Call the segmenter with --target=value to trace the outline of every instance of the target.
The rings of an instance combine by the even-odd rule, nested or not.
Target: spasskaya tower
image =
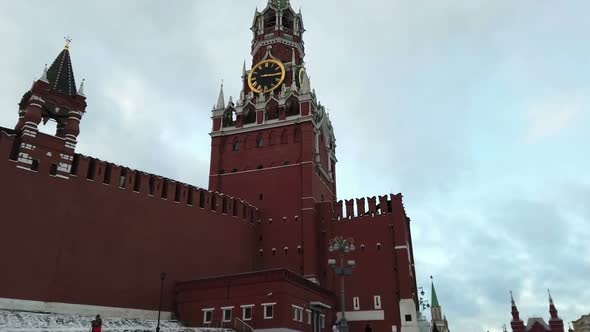
[[[298,273],[315,282],[319,282],[320,261],[317,253],[320,245],[321,221],[316,207],[316,203],[336,201],[335,139],[332,125],[324,107],[318,101],[305,68],[304,26],[301,14],[294,11],[288,0],[270,0],[264,10],[255,12],[251,28],[253,35],[251,51],[252,61],[249,71],[245,64],[241,73],[242,87],[238,100],[226,102],[222,86],[218,100],[212,111],[213,128],[211,133],[212,141],[209,189],[228,195],[239,197],[261,208],[262,215],[258,228],[257,241],[259,245],[256,262],[258,270],[282,267]]]

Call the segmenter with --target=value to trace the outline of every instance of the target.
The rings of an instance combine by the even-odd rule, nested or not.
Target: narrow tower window
[[[233,143],[232,148],[233,151],[239,151],[240,149],[240,144],[239,140],[235,140]]]

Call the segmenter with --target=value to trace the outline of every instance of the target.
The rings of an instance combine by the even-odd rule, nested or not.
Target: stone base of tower
[[[401,328],[400,332],[419,332],[418,321],[418,314],[416,308],[416,302],[412,299],[401,299],[399,304],[400,312],[401,324]]]

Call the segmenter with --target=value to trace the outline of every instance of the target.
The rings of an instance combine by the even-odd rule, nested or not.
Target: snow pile
[[[91,321],[95,318],[89,316],[67,315],[44,313],[0,310],[0,332],[90,332]],[[102,317],[103,332],[151,332],[155,331],[157,324],[157,320],[152,320],[121,318],[110,318]],[[190,328],[184,327],[179,321],[160,321],[160,332],[234,332],[230,329],[212,328]]]

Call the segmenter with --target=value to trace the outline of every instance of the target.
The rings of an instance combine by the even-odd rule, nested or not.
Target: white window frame
[[[312,311],[310,309],[306,309],[307,315],[307,324],[310,325],[312,324]]]
[[[359,297],[353,297],[353,310],[360,310],[360,301]]]
[[[293,320],[299,322],[303,322],[303,307],[298,306],[296,305],[292,305],[293,311]]]
[[[233,310],[234,306],[229,306],[225,307],[221,307],[220,309],[222,309],[222,322],[231,322],[231,321],[233,317]],[[226,311],[228,311],[230,312],[230,316],[229,320],[226,320],[226,314],[225,316]]]
[[[375,295],[374,298],[374,309],[378,310],[381,309],[382,306],[381,299],[380,295]]]
[[[323,329],[325,328],[325,314],[320,314],[320,328]]]
[[[253,307],[256,305],[252,304],[247,304],[249,305],[241,305],[242,311],[242,320],[244,321],[248,321],[252,320],[253,314]],[[250,318],[246,318],[245,314],[247,308],[250,308]]]
[[[274,307],[276,304],[276,302],[272,302],[274,303],[264,303],[260,305],[263,307],[263,317],[265,320],[274,318]],[[272,309],[272,315],[268,316],[267,313],[267,307],[269,307],[269,305]]]
[[[215,309],[213,308],[204,308],[206,309],[202,309],[203,315],[203,324],[210,324],[212,322],[213,318],[213,313]],[[207,313],[210,312],[211,312],[211,320],[207,321]]]

